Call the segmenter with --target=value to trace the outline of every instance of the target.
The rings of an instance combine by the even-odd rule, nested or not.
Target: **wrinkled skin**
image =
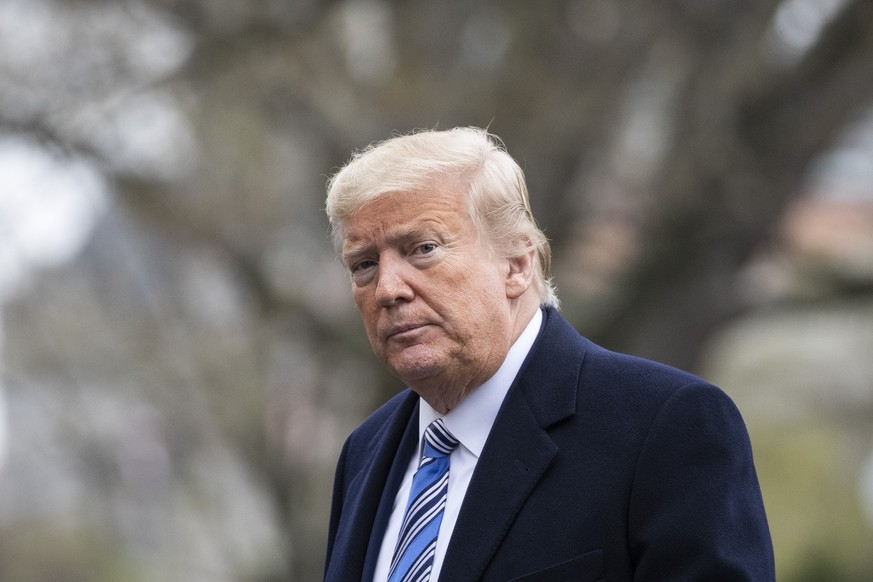
[[[387,193],[368,203],[345,222],[342,257],[351,274],[355,301],[362,315],[364,326],[377,357],[436,410],[444,412],[454,407],[469,391],[482,384],[498,370],[511,346],[530,319],[539,302],[532,284],[533,251],[523,243],[517,258],[498,258],[479,235],[462,196],[455,192]]]

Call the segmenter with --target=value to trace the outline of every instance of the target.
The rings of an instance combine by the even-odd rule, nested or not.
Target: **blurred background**
[[[560,0],[485,2],[404,0],[0,0],[0,581],[311,581],[321,574],[334,464],[345,435],[400,386],[375,363],[351,299],[349,283],[332,250],[322,209],[325,179],[356,149],[400,131],[468,125],[489,126],[526,170],[535,213],[553,243],[554,271],[565,314],[583,334],[610,348],[656,359],[702,374],[732,395],[748,423],[774,540],[780,581],[873,580],[873,57],[873,3],[868,0]]]

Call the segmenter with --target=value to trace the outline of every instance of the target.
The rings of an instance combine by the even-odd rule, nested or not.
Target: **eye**
[[[365,259],[355,263],[350,266],[350,271],[354,274],[360,273],[377,265],[375,261],[369,259]]]
[[[437,250],[438,246],[434,243],[424,243],[417,246],[415,250],[416,254],[423,255],[427,255],[432,253]]]

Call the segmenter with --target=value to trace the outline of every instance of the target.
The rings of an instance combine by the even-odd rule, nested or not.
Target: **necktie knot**
[[[440,418],[431,423],[427,428],[425,432],[425,441],[424,456],[431,458],[443,457],[449,455],[458,446],[459,442],[447,429],[442,418]]]

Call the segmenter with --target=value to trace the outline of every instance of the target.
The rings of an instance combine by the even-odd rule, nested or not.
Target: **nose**
[[[388,307],[402,301],[411,301],[414,297],[414,293],[409,281],[411,266],[400,257],[386,253],[379,259],[378,272],[378,277],[375,292],[375,297],[381,307]]]

